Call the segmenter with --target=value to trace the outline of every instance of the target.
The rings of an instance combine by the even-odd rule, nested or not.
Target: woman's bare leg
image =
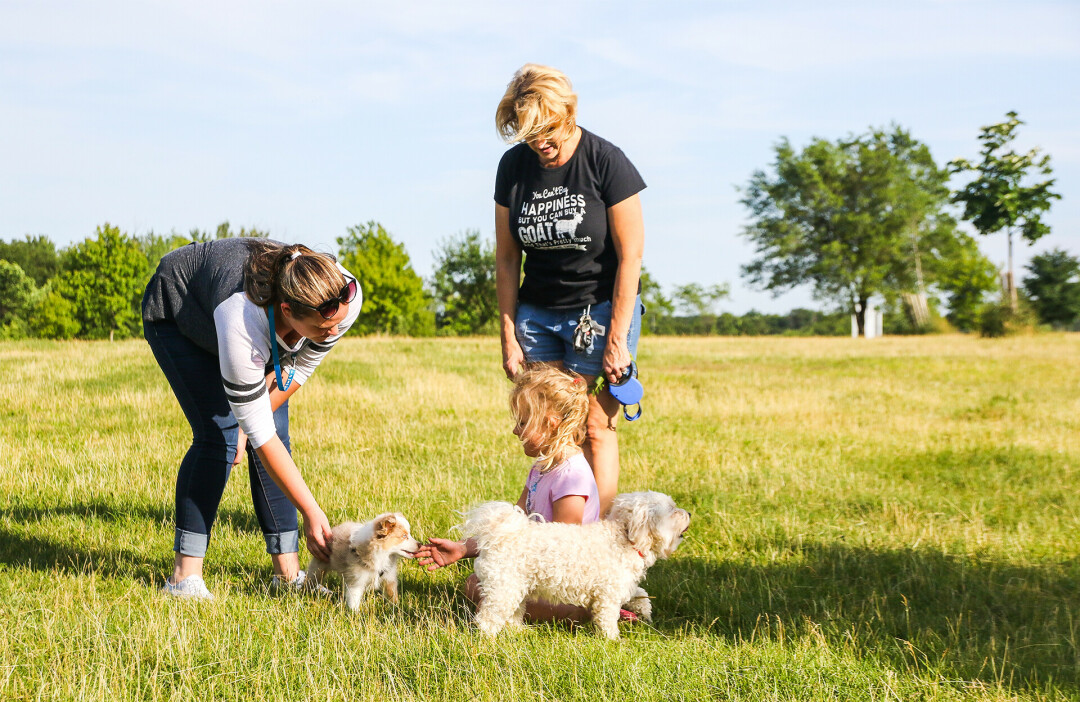
[[[621,406],[615,398],[605,389],[597,395],[590,394],[587,427],[587,437],[582,450],[592,469],[597,484],[600,504],[599,509],[601,518],[605,516],[618,490],[618,481],[620,469],[618,437],[616,431],[616,424]],[[591,388],[596,376],[585,376],[587,382]]]

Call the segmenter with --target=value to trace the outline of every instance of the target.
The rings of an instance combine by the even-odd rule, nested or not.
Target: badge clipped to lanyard
[[[285,392],[291,385],[295,371],[295,364],[289,368],[287,379],[283,385],[281,367],[279,357],[274,316],[273,305],[269,305],[269,316],[270,338],[271,346],[277,385],[280,391]]]

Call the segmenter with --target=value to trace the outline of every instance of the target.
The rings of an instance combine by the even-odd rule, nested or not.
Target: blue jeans
[[[230,408],[221,380],[219,359],[184,336],[175,324],[170,322],[144,323],[144,334],[190,425],[193,437],[192,443],[180,465],[176,485],[176,527],[174,551],[186,556],[205,557],[212,527],[237,450],[239,425]],[[269,554],[298,552],[299,540],[297,511],[265,470],[254,449],[248,443],[247,451],[252,499]],[[287,401],[274,413],[277,435],[289,450],[288,421],[288,405]]]
[[[515,318],[516,337],[527,362],[548,362],[561,361],[566,368],[582,375],[599,376],[603,370],[603,356],[607,341],[607,334],[610,329],[612,304],[609,300],[591,306],[590,315],[595,322],[604,328],[604,336],[596,336],[592,351],[578,354],[573,347],[573,335],[585,306],[575,308],[559,309],[542,307],[524,302],[519,304]],[[635,355],[640,334],[643,306],[638,296],[627,336],[627,343],[631,354]]]

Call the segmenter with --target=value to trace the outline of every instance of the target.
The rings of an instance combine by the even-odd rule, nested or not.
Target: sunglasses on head
[[[358,289],[358,285],[356,279],[349,279],[345,286],[342,288],[337,296],[317,306],[309,305],[305,303],[293,300],[288,300],[288,302],[315,310],[324,319],[332,319],[337,313],[341,304],[347,304],[352,302],[356,295]]]

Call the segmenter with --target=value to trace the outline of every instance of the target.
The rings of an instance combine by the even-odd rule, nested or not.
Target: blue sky
[[[503,145],[494,131],[494,108],[515,68],[528,61],[554,65],[569,74],[579,94],[580,123],[623,148],[645,177],[646,264],[661,284],[730,282],[733,296],[721,306],[734,312],[816,306],[804,289],[777,298],[748,288],[738,274],[753,252],[738,234],[747,219],[736,189],[772,160],[772,146],[783,136],[800,146],[816,135],[832,139],[897,122],[929,145],[938,161],[977,156],[979,128],[1016,109],[1025,122],[1017,146],[1050,152],[1060,194],[1049,218],[1053,233],[1034,247],[1019,247],[1018,267],[1035,252],[1058,246],[1080,255],[1080,103],[1075,75],[1080,75],[1080,3],[953,0],[889,2],[550,2],[530,7],[503,2],[417,2],[397,5],[350,2],[65,2],[0,0],[0,239],[43,233],[62,246],[83,239],[106,220],[131,233],[214,228],[221,221],[269,230],[274,237],[332,250],[348,226],[375,219],[405,244],[420,275],[428,276],[437,243],[469,228],[493,237],[492,180]],[[990,259],[1005,262],[1004,236],[980,241]]]

